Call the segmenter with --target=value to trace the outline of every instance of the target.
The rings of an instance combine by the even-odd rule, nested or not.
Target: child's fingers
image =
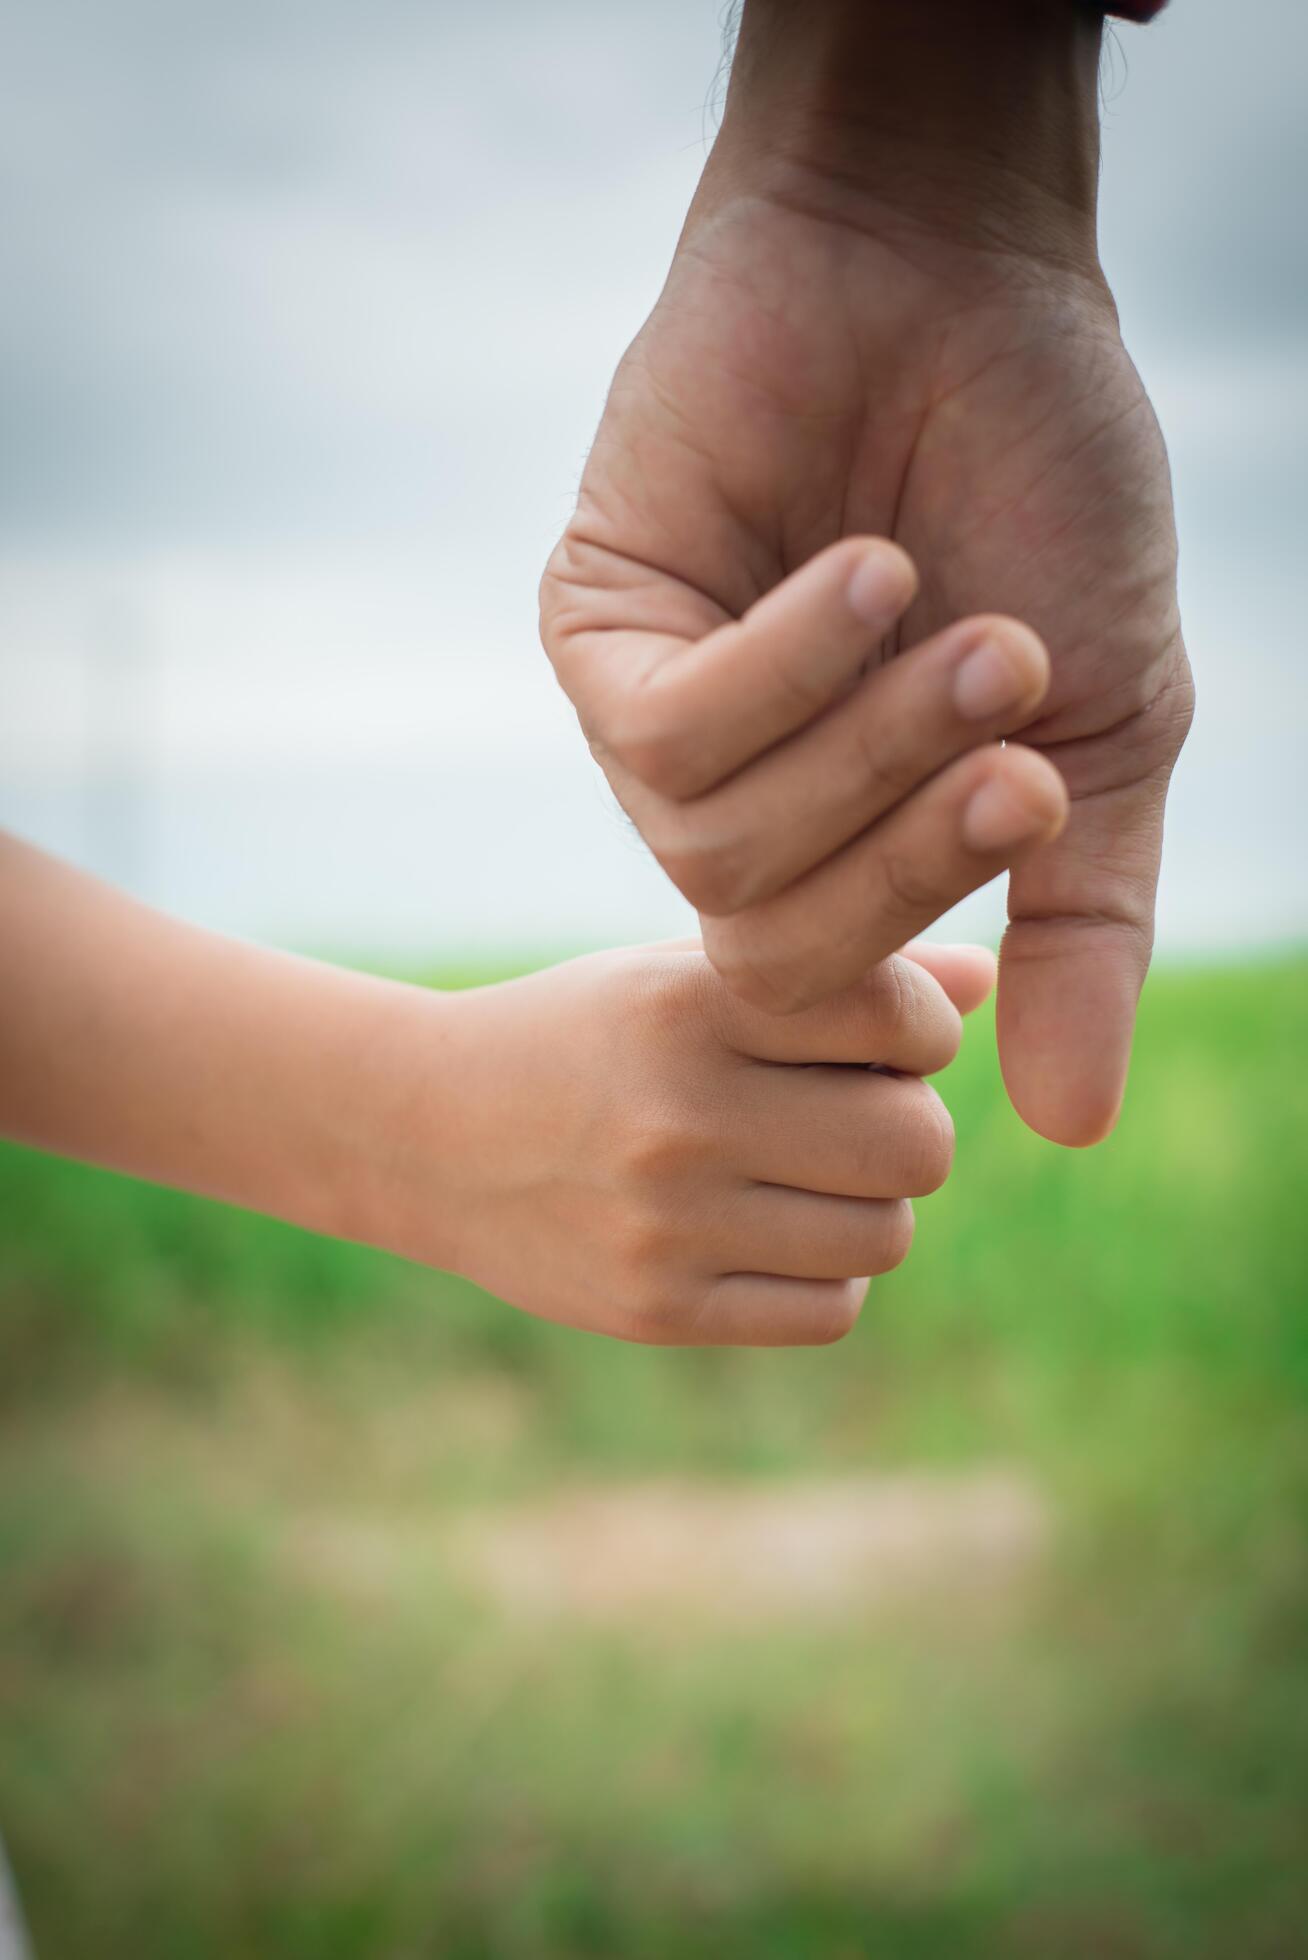
[[[828,1345],[845,1337],[857,1322],[867,1290],[867,1279],[799,1280],[752,1272],[730,1273],[715,1281],[690,1330],[676,1336],[681,1344],[765,1347]]]
[[[717,979],[719,1027],[726,1044],[757,1060],[788,1064],[876,1064],[914,1075],[932,1074],[952,1062],[962,1039],[958,1012],[922,964],[889,957],[859,972],[853,983],[810,1007],[784,1017],[726,990]]]
[[[815,1011],[837,1016],[839,1054],[821,1056],[825,1060],[864,1062],[881,1060],[908,1073],[930,1074],[947,1065],[957,1052],[959,1034],[954,1017],[942,1016],[937,1024],[928,1011],[939,1006],[929,989],[920,999],[923,1020],[909,1034],[911,1059],[897,1031],[894,1048],[897,1059],[870,1054],[866,1019],[880,990],[893,980],[895,991],[891,997],[903,1014],[913,976],[878,975],[874,969],[845,996],[838,996]],[[995,990],[999,958],[992,949],[978,944],[912,940],[898,950],[897,958],[929,974],[960,1016],[975,1012]],[[805,1044],[809,1037],[804,1015],[790,1016],[779,1028],[776,1017],[741,1019],[758,1013],[733,996],[726,997],[734,1014],[735,1044],[752,1052],[761,1047],[772,1060],[778,1045]],[[649,954],[665,956],[705,955],[702,936],[696,935],[652,943],[644,949]],[[814,1023],[813,1040],[826,1048],[831,1022]],[[810,1060],[814,1057],[789,1055],[788,1060]]]
[[[588,632],[562,656],[561,676],[575,698],[586,695],[586,728],[610,775],[614,765],[663,798],[698,797],[823,711],[855,679],[912,602],[916,583],[912,562],[899,547],[881,540],[847,538],[819,553],[756,603],[746,614],[675,650],[661,649],[658,659],[612,658],[621,634]]]
[[[758,1070],[741,1083],[738,1116],[742,1134],[736,1150],[741,1170],[760,1184],[853,1199],[890,1199],[924,1197],[939,1189],[950,1172],[954,1146],[953,1124],[942,1101],[928,1084],[911,1076],[888,1076],[861,1069],[815,1067],[789,1070]]]
[[[733,1267],[792,1278],[839,1280],[888,1272],[903,1262],[911,1245],[914,1224],[912,1208],[907,1199],[858,1199],[787,1189],[760,1187],[744,1194],[731,1220],[722,1255]]]
[[[1050,661],[1041,640],[1014,619],[982,616],[952,626],[868,675],[845,699],[709,793],[687,802],[668,802],[638,782],[614,773],[614,788],[672,881],[700,911],[724,917],[773,896],[859,835],[958,755],[1027,724],[1046,693]]]
[[[926,970],[939,984],[960,1014],[967,1015],[979,1008],[990,996],[996,985],[998,962],[996,954],[987,947],[973,944],[949,944],[915,940],[900,948],[900,956]]]
[[[728,919],[704,919],[704,948],[731,989],[747,1001],[779,1014],[791,1014],[846,988],[869,968],[1033,847],[1054,837],[1066,819],[1067,792],[1056,769],[1034,751],[1012,745],[982,749],[956,761],[876,826],[779,896]]]

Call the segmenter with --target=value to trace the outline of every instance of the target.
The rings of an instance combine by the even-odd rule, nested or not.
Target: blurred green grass
[[[1308,1552],[1307,960],[1158,975],[1147,990],[1127,1116],[1108,1146],[1072,1157],[1024,1133],[1001,1098],[990,1028],[978,1023],[942,1087],[960,1132],[955,1179],[924,1205],[909,1265],[877,1287],[850,1342],[815,1354],[677,1353],[623,1348],[536,1324],[444,1276],[11,1148],[0,1159],[0,1812],[42,1955],[363,1956],[949,1956],[1290,1956],[1308,1939]],[[516,1617],[471,1594],[445,1562],[404,1551],[481,1507],[573,1487],[666,1478],[773,1482],[909,1467],[956,1470],[1014,1466],[1046,1495],[1056,1532],[1038,1576],[1009,1599],[918,1598],[891,1609],[732,1627],[669,1615],[622,1627]],[[378,1550],[359,1573],[314,1558],[325,1529]]]

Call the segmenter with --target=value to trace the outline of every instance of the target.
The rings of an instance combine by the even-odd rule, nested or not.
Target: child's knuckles
[[[921,1006],[913,978],[900,958],[892,955],[871,967],[852,991],[855,1010],[868,1023],[869,1059],[890,1063],[912,1043],[921,1019]]]
[[[651,1270],[629,1281],[623,1291],[624,1315],[622,1329],[624,1338],[640,1345],[667,1346],[698,1344],[703,1338],[704,1298],[695,1285],[666,1271]]]
[[[617,994],[611,1005],[615,1024],[626,1032],[636,1027],[644,1037],[670,1038],[687,1070],[686,1080],[693,1080],[696,1066],[688,1052],[696,1034],[716,1041],[721,1018],[721,982],[706,957],[689,951],[678,957],[640,957],[615,974]],[[665,1108],[661,1122],[671,1120],[672,1112]]]
[[[943,1103],[927,1085],[903,1083],[902,1088],[913,1092],[903,1096],[897,1121],[891,1127],[887,1142],[893,1162],[895,1184],[905,1198],[925,1197],[940,1189],[949,1178],[956,1146],[953,1121]]]
[[[866,1282],[862,1279],[851,1279],[839,1285],[832,1285],[828,1299],[816,1308],[807,1303],[794,1314],[794,1345],[831,1346],[846,1338],[859,1320],[866,1295]]]
[[[675,1182],[702,1155],[708,1139],[702,1138],[687,1115],[669,1110],[663,1116],[632,1124],[618,1140],[615,1153],[626,1181],[644,1196]]]
[[[911,1203],[905,1198],[894,1202],[887,1207],[874,1245],[870,1247],[866,1267],[868,1274],[881,1275],[896,1269],[907,1257],[913,1243],[916,1221]]]
[[[643,1314],[662,1293],[673,1263],[673,1234],[666,1221],[652,1204],[632,1207],[626,1216],[610,1227],[608,1254],[624,1306],[631,1312]]]
[[[867,1060],[908,1069],[913,1073],[929,1073],[945,1067],[955,1058],[962,1040],[962,1019],[934,979],[912,961],[892,954],[871,967],[840,1002],[841,1012],[852,1014],[866,1028]]]

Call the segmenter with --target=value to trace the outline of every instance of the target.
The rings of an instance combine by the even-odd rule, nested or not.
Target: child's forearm
[[[913,1229],[907,1197],[935,1189],[947,1172],[953,1139],[943,1105],[921,1076],[947,1064],[959,1041],[958,1012],[985,997],[995,966],[988,954],[927,947],[877,968],[841,997],[780,1020],[730,996],[698,947],[683,944],[596,954],[501,985],[443,996],[235,943],[167,919],[40,853],[0,836],[0,1133],[450,1269],[547,1318],[640,1340],[768,1344],[832,1340],[853,1325],[867,1280],[903,1258]]]
[[[416,1101],[439,1102],[442,1064],[450,1045],[450,999],[229,940],[172,920],[17,841],[0,834],[0,1132],[41,1147],[276,1215],[312,1229],[384,1242],[393,1236],[387,1211]],[[427,1222],[435,1250],[440,1248],[439,1191],[433,1189]]]

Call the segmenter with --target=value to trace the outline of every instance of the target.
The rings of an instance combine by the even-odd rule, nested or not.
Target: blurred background
[[[1308,522],[1308,258],[1300,206],[1308,168],[1308,20],[1296,0],[1262,0],[1255,20],[1209,0],[1177,0],[1151,30],[1118,29],[1105,58],[1104,258],[1173,454],[1199,718],[1171,799],[1159,942],[1124,1128],[1093,1157],[1061,1156],[1022,1132],[1000,1098],[989,1029],[976,1028],[946,1091],[959,1123],[958,1172],[849,1344],[818,1356],[636,1354],[524,1321],[453,1281],[12,1149],[0,1154],[0,1816],[42,1955],[1070,1955],[1285,1956],[1306,1951],[1308,1794],[1305,1148],[1305,667],[1295,566]],[[536,643],[535,581],[569,509],[610,371],[656,295],[715,122],[724,33],[715,0],[467,8],[415,0],[7,2],[0,13],[0,821],[201,922],[445,982],[489,977],[578,947],[684,930],[687,914],[606,796]],[[991,890],[941,930],[995,933],[1002,899]]]

